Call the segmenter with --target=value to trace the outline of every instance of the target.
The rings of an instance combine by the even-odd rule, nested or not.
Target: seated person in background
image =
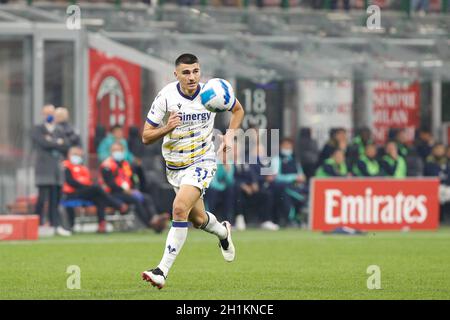
[[[274,176],[274,180],[276,187],[275,193],[276,195],[277,209],[282,210],[280,211],[279,222],[282,224],[296,225],[297,212],[301,206],[305,203],[307,190],[306,179],[301,166],[295,157],[294,152],[294,142],[289,138],[283,138],[280,145],[280,155],[273,157],[271,165],[274,171],[278,173]]]
[[[397,145],[397,150],[399,155],[405,159],[409,154],[410,153],[410,149],[408,145],[408,142],[406,129],[402,128],[403,129],[398,129],[395,134],[395,141]]]
[[[434,139],[432,134],[430,130],[425,128],[421,128],[416,131],[416,135],[414,143],[414,145],[417,151],[417,153],[421,158],[425,162],[427,158],[431,153],[431,151],[434,144]]]
[[[358,130],[358,134],[353,138],[352,142],[346,151],[346,155],[348,168],[354,168],[354,167],[361,156],[365,155],[365,149],[367,145],[373,143],[371,136],[371,131],[368,127],[363,127]]]
[[[104,211],[106,207],[112,207],[125,213],[127,209],[127,205],[113,198],[104,191],[100,186],[93,183],[89,169],[83,165],[83,150],[79,147],[73,147],[69,149],[68,155],[68,159],[63,162],[65,173],[65,181],[63,187],[63,192],[66,199],[79,199],[92,202],[96,206],[99,224],[98,229],[98,233],[106,233],[106,228],[105,213]],[[67,209],[71,227],[72,229],[74,225],[75,213],[72,207]]]
[[[450,145],[448,145],[446,149],[446,156],[449,162],[450,160]]]
[[[340,149],[336,149],[330,158],[326,159],[323,165],[318,168],[316,172],[316,177],[345,177],[349,175],[348,169],[346,164],[344,151]]]
[[[407,167],[405,159],[400,155],[398,154],[397,147],[397,143],[394,141],[390,141],[386,144],[385,151],[386,154],[381,158],[380,165],[382,172],[382,176],[388,176],[396,178],[405,178],[407,175]]]
[[[369,177],[380,176],[381,172],[379,163],[377,159],[377,147],[373,144],[367,144],[365,147],[365,154],[361,155],[358,161],[353,165],[353,169],[352,171],[354,176],[363,177]]]
[[[372,144],[373,144],[371,129],[364,127],[360,129],[358,134],[353,138],[351,146],[348,148],[355,149],[359,157],[366,153],[366,146]]]
[[[153,199],[149,195],[141,193],[136,187],[138,182],[129,162],[125,158],[125,151],[123,145],[119,142],[114,142],[111,147],[111,156],[104,160],[100,167],[103,186],[106,192],[110,194],[115,198],[129,205],[134,205],[135,212],[142,223],[147,227],[153,228],[156,232],[162,232],[167,225],[170,217],[169,213],[158,214]]]
[[[258,178],[250,164],[245,161],[245,149],[235,143],[232,154],[234,165],[234,189],[235,201],[234,205],[235,217],[235,225],[237,230],[246,230],[246,221],[253,220],[254,217],[249,214],[255,213],[253,209],[257,203],[257,196],[259,192]]]
[[[133,154],[129,150],[127,141],[124,137],[123,127],[119,125],[114,125],[111,129],[109,134],[101,141],[98,147],[97,152],[99,162],[105,161],[110,155],[111,147],[113,143],[119,143],[123,146],[125,159],[127,162],[132,163],[134,159]]]
[[[450,202],[450,163],[446,156],[445,151],[446,153],[445,147],[442,143],[438,143],[433,146],[431,155],[427,159],[424,169],[424,176],[433,177],[438,177],[440,181],[440,200],[441,204],[446,204],[444,203]]]
[[[336,149],[340,149],[344,151],[344,154],[347,150],[347,145],[348,143],[347,138],[347,134],[346,129],[342,128],[336,128],[330,130],[330,138],[325,145],[322,150],[319,156],[319,161],[317,165],[318,167],[322,165],[324,161],[330,158]]]
[[[311,136],[311,128],[301,128],[298,136],[297,143],[297,148],[296,152],[300,157],[300,162],[304,170],[305,175],[307,179],[311,178],[314,174],[319,155],[319,151],[317,142]]]
[[[234,208],[233,205],[235,201],[234,198],[234,164],[226,163],[217,163],[217,170],[205,196],[207,210],[213,212],[222,212],[221,220],[225,221],[233,221],[233,212]]]

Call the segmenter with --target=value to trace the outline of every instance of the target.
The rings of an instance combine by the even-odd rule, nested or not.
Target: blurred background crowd
[[[232,1],[28,1],[0,0],[0,213],[35,213],[40,215],[42,225],[68,236],[83,216],[94,216],[97,231],[105,232],[112,217],[132,217],[139,226],[161,231],[169,218],[173,192],[166,180],[160,144],[145,146],[141,143],[141,131],[150,103],[163,86],[173,80],[173,60],[182,52],[191,52],[200,57],[204,79],[219,77],[229,80],[246,111],[243,128],[259,138],[266,129],[280,129],[280,151],[270,164],[279,174],[266,176],[259,173],[266,163],[220,165],[205,198],[208,208],[222,219],[228,219],[240,230],[252,226],[275,230],[285,226],[301,227],[307,224],[311,178],[342,177],[349,179],[361,177],[438,177],[440,181],[441,222],[448,221],[450,176],[449,172],[450,110],[450,20],[447,0],[301,1],[290,0]],[[366,23],[370,15],[365,9],[373,3],[381,8],[381,28],[369,30]],[[73,4],[78,4],[81,11],[80,30],[69,28],[72,17],[66,10]],[[260,142],[246,149],[258,158],[267,146]],[[216,118],[217,128],[224,131],[228,119],[225,115]]]

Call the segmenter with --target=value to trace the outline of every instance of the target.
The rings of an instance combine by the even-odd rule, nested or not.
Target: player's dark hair
[[[194,55],[189,53],[185,53],[181,55],[175,60],[175,66],[177,66],[181,64],[191,64],[198,63],[198,58]]]

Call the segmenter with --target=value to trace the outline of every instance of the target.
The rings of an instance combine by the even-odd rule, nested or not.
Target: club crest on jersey
[[[181,109],[182,105],[183,104],[179,103],[177,105],[178,109]]]

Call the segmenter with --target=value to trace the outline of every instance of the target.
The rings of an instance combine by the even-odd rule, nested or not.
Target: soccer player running
[[[166,176],[176,193],[173,205],[172,215],[173,221],[168,234],[162,259],[156,268],[143,272],[143,279],[160,289],[164,286],[169,272],[187,237],[189,221],[195,227],[217,236],[224,259],[231,263],[235,257],[235,250],[231,237],[231,224],[227,221],[220,223],[212,213],[206,211],[203,200],[203,196],[211,181],[216,171],[215,152],[212,140],[215,113],[210,112],[203,107],[199,93],[203,84],[200,83],[201,71],[198,58],[191,54],[182,54],[176,59],[174,75],[178,81],[173,82],[164,87],[156,97],[149,111],[142,136],[143,144],[150,144],[163,137],[162,153],[166,163]],[[229,125],[229,129],[223,139],[219,152],[230,150],[233,140],[233,130],[239,128],[244,116],[243,106],[236,99],[230,110],[232,114]]]

